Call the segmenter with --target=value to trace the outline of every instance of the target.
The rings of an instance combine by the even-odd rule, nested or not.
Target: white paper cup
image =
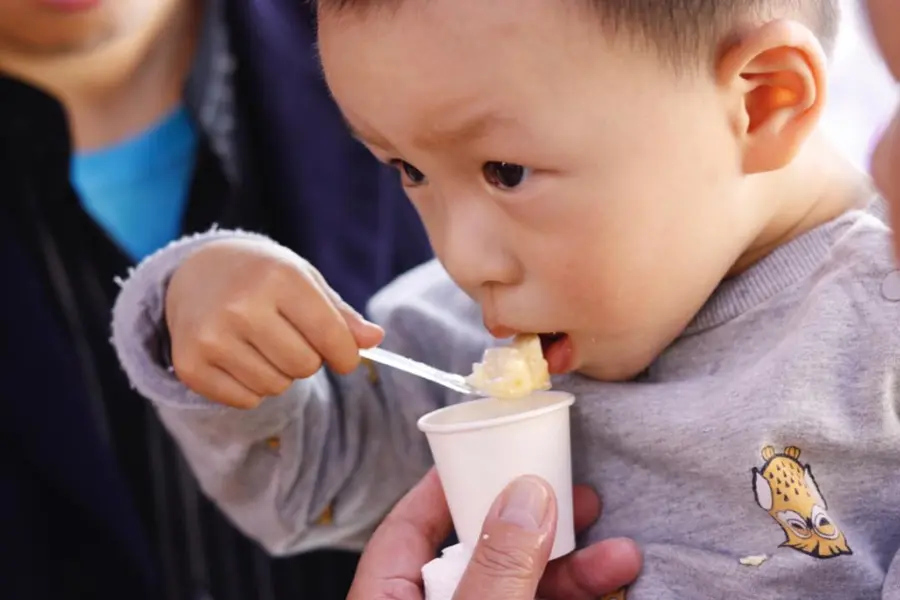
[[[429,413],[418,421],[418,428],[426,434],[447,499],[455,528],[461,543],[473,549],[479,538],[485,517],[499,494],[513,479],[525,475],[535,475],[547,481],[555,492],[558,508],[558,521],[551,559],[567,554],[575,549],[572,496],[572,478],[569,411],[575,397],[565,392],[547,391],[534,393],[525,398],[513,400],[484,399],[464,402]]]

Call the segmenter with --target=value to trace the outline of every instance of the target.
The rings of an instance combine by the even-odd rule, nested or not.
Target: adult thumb
[[[552,488],[544,481],[536,477],[526,476],[513,481],[498,497],[485,520],[481,536],[454,596],[454,600],[534,600],[537,588],[549,558],[555,534],[557,515],[556,501]]]

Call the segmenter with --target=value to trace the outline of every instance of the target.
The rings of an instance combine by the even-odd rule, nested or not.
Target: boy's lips
[[[512,337],[516,335],[520,332],[501,324],[490,324],[485,321],[485,326],[489,333],[494,337],[500,339]]]
[[[497,318],[495,311],[491,308],[492,304],[482,304],[482,321],[485,328],[493,337],[500,339],[512,337],[521,332],[505,325]]]

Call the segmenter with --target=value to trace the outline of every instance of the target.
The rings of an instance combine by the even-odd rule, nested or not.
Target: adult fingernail
[[[550,503],[550,489],[537,480],[528,476],[517,480],[508,486],[504,492],[499,512],[499,517],[502,521],[515,525],[524,529],[537,531],[543,529]]]

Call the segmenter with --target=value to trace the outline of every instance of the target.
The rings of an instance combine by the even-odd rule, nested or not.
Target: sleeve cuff
[[[210,242],[232,239],[250,239],[278,245],[263,235],[240,231],[214,230],[179,239],[145,259],[120,284],[122,288],[113,307],[112,342],[120,362],[133,387],[137,392],[158,404],[184,408],[223,408],[192,392],[177,379],[171,366],[169,337],[164,315],[167,286],[174,272],[192,253]]]

